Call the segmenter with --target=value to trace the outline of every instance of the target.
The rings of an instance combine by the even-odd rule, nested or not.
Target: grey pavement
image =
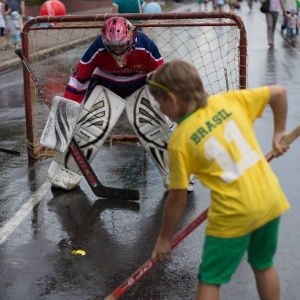
[[[51,300],[102,299],[111,292],[148,259],[160,228],[163,206],[166,194],[158,170],[144,152],[143,147],[133,144],[104,145],[93,162],[93,169],[103,184],[114,187],[138,188],[141,196],[140,202],[99,199],[93,194],[86,181],[82,181],[79,188],[67,193],[53,192],[45,178],[51,159],[32,162],[28,160],[24,142],[25,123],[23,94],[20,90],[22,76],[20,67],[11,72],[1,72],[0,80],[1,84],[0,135],[1,147],[22,151],[20,157],[4,154],[0,155],[0,195],[0,294],[0,299],[11,300]],[[277,27],[275,48],[269,50],[266,37],[265,16],[259,12],[259,3],[255,2],[255,9],[250,13],[244,0],[243,9],[238,12],[244,19],[247,30],[249,66],[248,75],[250,87],[279,83],[286,86],[289,97],[288,132],[299,124],[300,110],[299,101],[300,87],[299,83],[300,69],[296,67],[300,61],[299,51],[289,46],[280,35],[280,21]],[[292,208],[282,217],[280,237],[276,264],[281,282],[282,300],[299,300],[300,290],[299,228],[300,194],[299,174],[300,165],[299,154],[300,142],[299,138],[284,157],[272,161],[272,167],[279,179]],[[122,300],[144,299],[151,300],[174,300],[191,299],[197,288],[196,274],[206,227],[202,225],[175,249],[168,263],[159,265],[123,296]],[[230,285],[221,286],[222,300],[258,300],[254,279],[245,256]],[[209,205],[209,191],[197,182],[195,186],[195,192],[190,195],[186,212],[180,226],[186,225]],[[268,108],[263,117],[254,124],[264,154],[271,149],[272,112]],[[72,250],[86,250],[86,256],[72,255]],[[18,220],[13,216],[22,216]]]

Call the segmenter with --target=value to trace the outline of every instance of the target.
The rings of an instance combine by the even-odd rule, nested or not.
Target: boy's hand
[[[150,258],[154,259],[158,257],[160,261],[163,261],[167,259],[171,252],[171,240],[166,239],[159,236],[158,238],[152,254]]]
[[[275,132],[273,138],[273,154],[276,158],[277,157],[282,155],[289,149],[290,145],[281,145],[282,140],[287,136],[287,132],[285,131],[281,131],[283,132]]]

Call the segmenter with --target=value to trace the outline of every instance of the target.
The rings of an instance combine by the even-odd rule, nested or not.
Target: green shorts
[[[279,217],[254,231],[244,236],[236,238],[219,238],[208,236],[206,236],[203,248],[202,261],[199,268],[198,279],[202,282],[208,284],[214,284],[218,285],[230,282],[231,277],[238,266],[246,251],[248,252],[248,263],[254,268],[258,270],[263,270],[273,266],[273,260],[277,247],[280,218]]]

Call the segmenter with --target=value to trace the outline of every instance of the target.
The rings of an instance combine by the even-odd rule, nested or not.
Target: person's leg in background
[[[3,47],[4,39],[4,27],[1,27],[0,30],[0,49],[2,50],[6,49]]]
[[[24,23],[23,22],[23,18],[22,14],[20,14],[19,19],[19,26],[21,33],[23,31]]]
[[[11,44],[11,17],[10,15],[6,15],[5,18],[6,21],[5,34],[6,43],[4,47],[6,48],[4,49],[6,49],[10,48]]]
[[[291,41],[292,33],[292,28],[287,27],[287,32],[286,36],[288,41],[290,42]]]
[[[273,22],[272,25],[273,25],[272,29],[273,41],[273,46],[274,44],[274,35],[275,31],[278,18],[279,13],[277,12],[271,12],[273,18]]]
[[[268,43],[270,47],[274,47],[274,34],[278,17],[279,12],[267,12],[266,15],[267,27]]]
[[[271,13],[272,12],[267,12],[266,15],[267,29],[267,33],[268,43],[270,47],[273,47],[274,45],[272,29],[273,27],[273,17]]]

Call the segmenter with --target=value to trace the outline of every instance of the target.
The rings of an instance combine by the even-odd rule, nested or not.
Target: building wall
[[[107,0],[87,1],[82,1],[78,0],[74,1],[66,1],[62,0],[61,2],[65,5],[67,13],[67,14],[71,14],[75,12],[86,10],[90,10],[92,9],[104,7],[108,7],[112,5],[112,0]],[[39,15],[40,6],[26,6],[26,16],[30,16],[34,17]]]

